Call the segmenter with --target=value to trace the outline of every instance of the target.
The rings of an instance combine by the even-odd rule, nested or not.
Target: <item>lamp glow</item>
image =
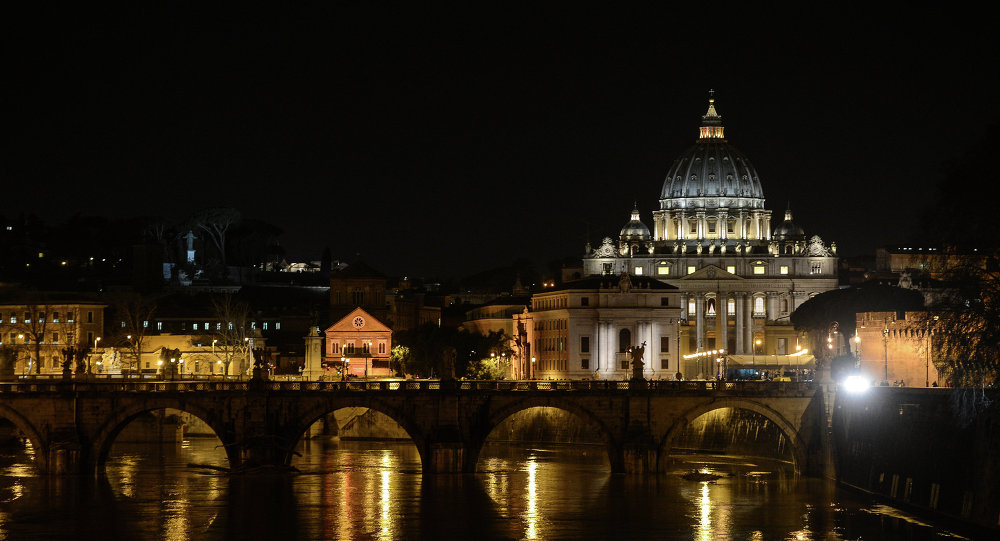
[[[849,393],[859,393],[866,392],[870,386],[869,380],[859,375],[851,375],[844,379],[843,384],[844,389]]]

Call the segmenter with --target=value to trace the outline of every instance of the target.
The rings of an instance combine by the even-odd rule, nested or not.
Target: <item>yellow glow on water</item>
[[[537,496],[536,477],[537,463],[533,455],[528,459],[527,466],[528,477],[527,484],[527,497],[525,517],[526,524],[525,535],[527,539],[538,539],[537,524]]]
[[[391,483],[390,479],[391,475],[390,469],[391,463],[390,456],[388,451],[383,451],[382,460],[381,482],[380,501],[380,539],[393,539],[390,509]]]
[[[169,518],[167,520],[164,526],[164,539],[171,540],[187,540],[190,536],[190,526],[188,518],[190,503],[185,499],[178,499],[176,500],[169,500],[164,502],[164,510]]]
[[[701,497],[699,501],[700,519],[697,529],[697,538],[702,541],[706,541],[711,540],[713,531],[711,521],[712,504],[709,495],[709,489],[708,482],[702,482]]]

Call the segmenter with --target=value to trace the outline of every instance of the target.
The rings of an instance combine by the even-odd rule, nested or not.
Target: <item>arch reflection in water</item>
[[[794,458],[788,436],[772,421],[760,414],[746,409],[725,407],[712,410],[697,417],[670,442],[670,450],[671,455],[684,454],[711,454],[733,456],[765,457],[771,460],[775,459],[792,465]]]
[[[217,508],[204,503],[221,499],[227,481],[225,476],[214,471],[193,475],[192,464],[226,469],[228,460],[221,442],[210,428],[195,417],[178,410],[164,409],[151,411],[134,418],[116,434],[102,471],[109,490],[118,503],[122,521],[132,523],[127,529],[139,531],[159,530],[166,539],[187,539],[207,530],[217,518]]]
[[[399,539],[404,528],[403,517],[413,512],[419,500],[421,462],[418,450],[406,430],[385,413],[366,407],[344,407],[323,414],[303,435],[296,448],[297,453],[291,464],[301,472],[295,479],[294,490],[298,511],[304,517],[300,525],[303,537],[311,539]],[[319,520],[307,517],[318,515]]]

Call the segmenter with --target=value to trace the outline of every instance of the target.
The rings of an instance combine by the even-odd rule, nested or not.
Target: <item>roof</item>
[[[620,289],[621,276],[602,275],[604,276],[594,276],[578,280],[566,282],[552,289],[544,290],[536,294],[543,294],[560,291],[583,290]],[[645,276],[635,276],[629,275],[630,287],[631,290],[677,290],[677,287],[663,282],[654,278]]]
[[[372,267],[362,260],[358,259],[346,268],[332,274],[332,278],[381,278],[385,280],[386,276]]]

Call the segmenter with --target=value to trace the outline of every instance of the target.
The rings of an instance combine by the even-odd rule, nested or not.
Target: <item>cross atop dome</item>
[[[722,124],[722,118],[715,108],[714,101],[714,89],[709,89],[709,103],[707,113],[702,116],[702,124],[700,128],[700,140],[711,139],[724,139],[724,128]]]

